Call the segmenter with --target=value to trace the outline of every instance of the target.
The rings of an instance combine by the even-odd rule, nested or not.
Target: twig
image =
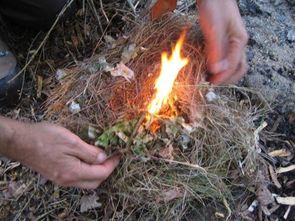
[[[103,33],[104,32],[100,18],[95,7],[93,0],[90,0],[90,3],[93,9],[93,12],[98,22],[101,33]]]
[[[130,149],[131,144],[132,146],[133,141],[136,136],[139,129],[146,116],[146,112],[143,112],[140,117],[136,124],[134,129],[130,137],[126,146],[126,149]]]
[[[131,0],[127,0],[128,3],[134,14],[136,15],[136,9]]]
[[[61,17],[65,12],[71,5],[74,1],[75,0],[70,0],[63,8],[58,15],[56,19],[51,27],[42,41],[39,46],[33,54],[29,60],[24,66],[9,82],[10,82],[14,80],[21,75],[22,72],[26,70],[28,66],[29,66],[41,49],[44,45],[47,40],[55,27],[60,19]]]
[[[110,20],[110,21],[107,26],[104,30],[102,34],[95,47],[94,48],[93,53],[92,51],[92,56],[96,55],[95,54],[95,52],[100,44],[102,40],[105,35],[107,30],[108,30],[109,26],[114,18],[117,16],[117,13],[115,13]]]
[[[206,174],[208,173],[205,168],[202,167],[196,164],[193,164],[185,162],[177,161],[163,158],[159,158],[154,156],[150,156],[151,160],[152,159],[163,161],[169,163],[171,163],[185,166],[196,169],[200,170]]]
[[[100,0],[100,5],[102,12],[102,13],[107,21],[108,25],[110,22],[110,21],[107,16],[104,10],[103,4],[102,0]]]
[[[228,212],[228,217],[227,215],[226,221],[229,220],[230,216],[231,218],[232,212],[232,211],[226,199],[224,197],[223,200],[224,205],[226,208]]]

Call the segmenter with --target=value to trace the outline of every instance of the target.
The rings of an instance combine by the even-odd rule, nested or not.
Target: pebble
[[[250,49],[247,53],[247,57],[248,61],[252,61],[255,57],[255,52],[251,50]]]
[[[287,40],[291,42],[294,42],[295,40],[295,30],[293,29],[291,30],[289,30],[287,34]]]

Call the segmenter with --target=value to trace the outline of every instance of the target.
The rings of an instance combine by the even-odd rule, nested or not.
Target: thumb
[[[80,149],[77,157],[86,163],[91,164],[100,164],[104,162],[107,158],[107,156],[103,150],[99,148],[88,144],[82,141],[81,141],[80,145]]]

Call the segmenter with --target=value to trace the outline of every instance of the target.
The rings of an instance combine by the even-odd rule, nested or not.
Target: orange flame
[[[161,69],[160,74],[155,84],[156,94],[151,102],[148,106],[148,112],[153,115],[158,114],[162,106],[168,103],[170,93],[172,92],[174,82],[178,74],[183,67],[187,65],[189,61],[188,58],[183,58],[180,53],[184,42],[185,37],[185,33],[182,33],[175,46],[172,50],[172,54],[169,58],[167,52],[163,52],[161,56]]]

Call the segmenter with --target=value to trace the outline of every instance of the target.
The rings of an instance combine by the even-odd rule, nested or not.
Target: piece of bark
[[[284,167],[280,167],[276,169],[276,173],[285,173],[290,171],[295,170],[295,165],[289,165],[291,166]]]

